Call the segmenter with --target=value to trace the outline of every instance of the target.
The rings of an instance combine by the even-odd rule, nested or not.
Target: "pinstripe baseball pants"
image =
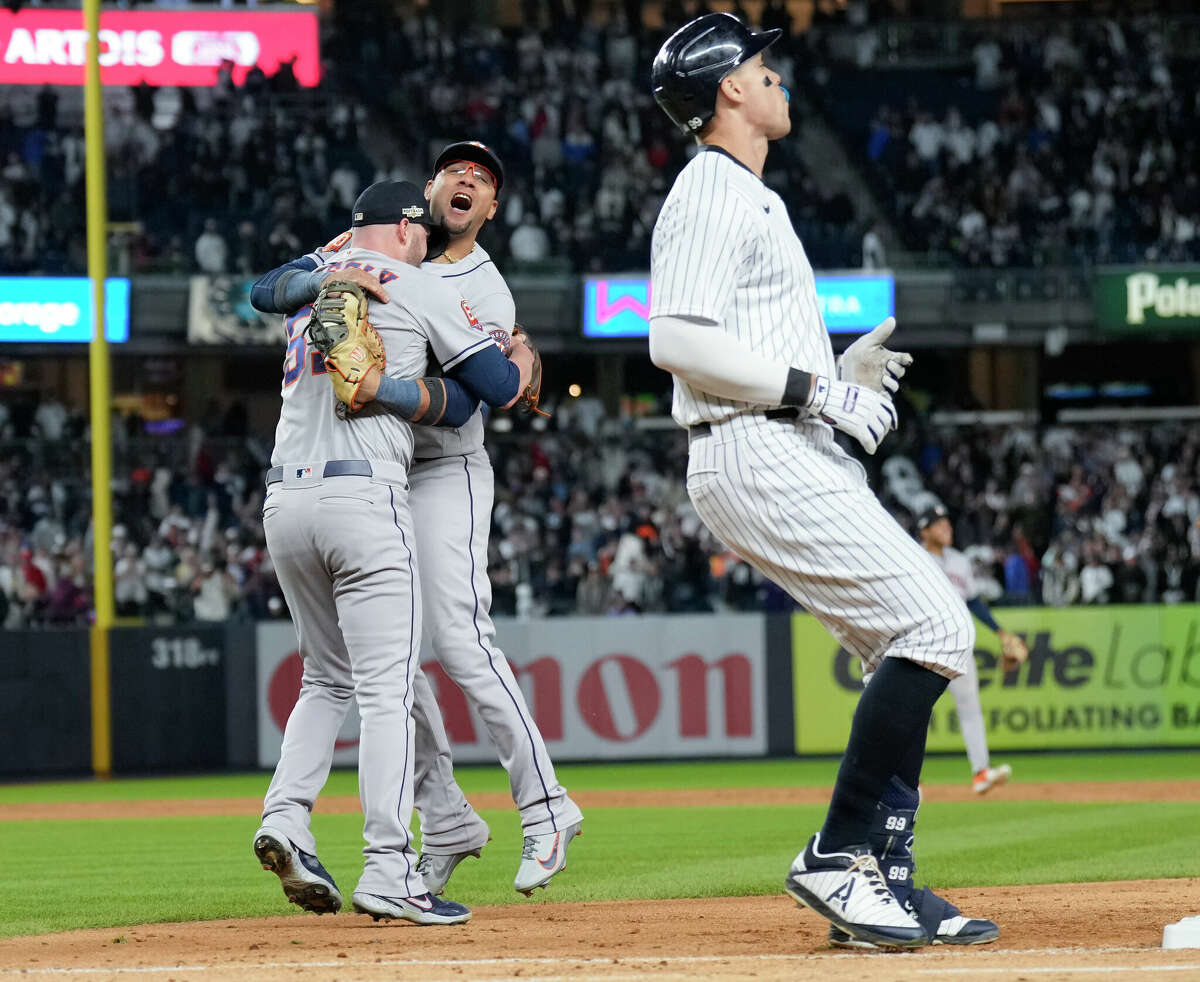
[[[745,414],[711,426],[708,435],[692,431],[686,488],[698,515],[715,536],[785,590],[820,621],[847,651],[860,657],[865,675],[871,675],[885,656],[906,658],[951,679],[961,674],[972,657],[976,630],[965,606],[936,562],[888,514],[868,485],[864,468],[835,443],[831,427],[817,420],[768,420],[760,414]]]

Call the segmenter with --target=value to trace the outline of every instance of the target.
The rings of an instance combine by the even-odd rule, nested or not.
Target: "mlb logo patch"
[[[312,476],[312,469],[310,465],[305,467],[296,468],[296,478],[299,479],[308,478]]]

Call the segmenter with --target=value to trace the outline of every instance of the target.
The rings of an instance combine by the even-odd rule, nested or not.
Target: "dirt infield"
[[[77,803],[0,803],[0,821],[152,818],[179,817],[257,815],[262,807],[262,798],[185,798]],[[571,794],[582,808],[669,807],[693,807],[765,805],[812,805],[829,803],[830,787],[767,787],[763,788],[738,788],[732,796],[727,789],[697,789],[586,791]],[[989,800],[1040,801],[1087,803],[1134,801],[1175,802],[1200,801],[1200,781],[1166,781],[1041,783],[1016,783],[993,792]],[[922,785],[925,802],[941,802],[979,800],[967,785]],[[331,796],[319,798],[315,811],[328,814],[358,813],[361,804],[356,796]],[[508,793],[472,793],[471,800],[475,808],[503,810],[513,807]]]
[[[964,949],[937,947],[907,953],[839,952],[826,946],[826,922],[783,897],[558,904],[543,902],[477,910],[470,924],[451,928],[418,928],[397,922],[376,924],[363,915],[295,916],[249,921],[222,921],[115,928],[0,941],[0,978],[70,976],[92,979],[209,980],[363,980],[410,979],[431,982],[447,979],[524,980],[715,979],[922,979],[1023,978],[1077,980],[1139,977],[1200,978],[1200,950],[1161,951],[1163,923],[1200,910],[1200,879],[954,890],[948,896],[963,908],[998,920],[1003,936],[992,945]]]

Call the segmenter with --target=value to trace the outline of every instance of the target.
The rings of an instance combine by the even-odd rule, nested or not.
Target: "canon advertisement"
[[[633,618],[564,618],[523,622],[506,619],[497,620],[498,644],[512,663],[522,692],[555,760],[763,756],[767,742],[764,618],[756,614],[711,616],[644,616]],[[271,768],[278,760],[284,726],[298,695],[302,668],[292,625],[278,622],[258,625],[259,764]],[[425,650],[421,663],[439,699],[456,761],[493,763],[497,759],[485,726],[460,690]],[[338,739],[334,763],[352,767],[357,761],[358,717],[352,706]]]
[[[218,68],[225,61],[233,62],[233,81],[240,85],[249,69],[257,64],[267,75],[273,75],[282,63],[294,60],[294,72],[300,86],[316,86],[320,79],[317,15],[310,12],[106,11],[101,14],[99,35],[101,78],[105,85],[132,85],[144,81],[153,86],[215,86]],[[88,36],[80,10],[22,10],[16,14],[7,9],[0,11],[0,84],[28,84],[83,85]]]

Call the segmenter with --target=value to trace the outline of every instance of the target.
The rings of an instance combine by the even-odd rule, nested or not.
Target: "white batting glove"
[[[899,381],[914,360],[910,353],[891,351],[883,346],[895,329],[896,323],[894,318],[888,317],[872,331],[862,336],[852,343],[838,360],[838,378],[849,383],[865,386],[878,392],[894,393],[898,391]]]
[[[823,376],[813,376],[812,396],[806,410],[812,415],[817,416],[856,439],[867,453],[874,454],[887,433],[898,426],[898,419],[890,395],[839,380],[831,380]]]

